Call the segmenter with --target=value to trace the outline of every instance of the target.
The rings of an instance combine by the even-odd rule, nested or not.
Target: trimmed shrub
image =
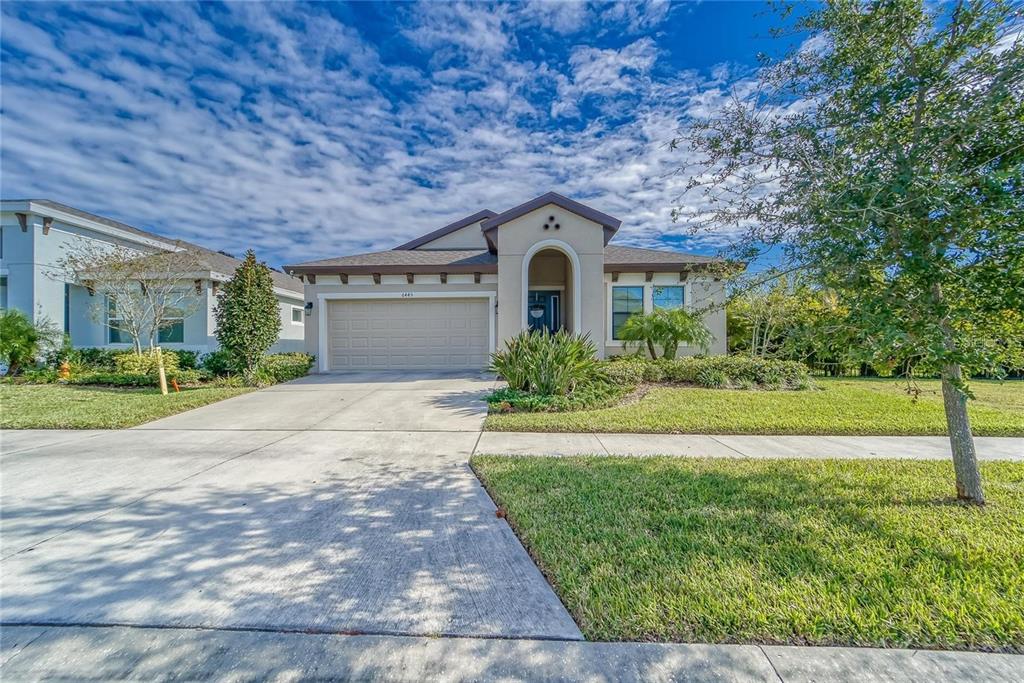
[[[98,385],[132,387],[147,387],[156,386],[158,380],[154,375],[122,372],[101,372],[88,372],[77,375],[73,374],[68,381],[69,384],[80,385]]]
[[[579,385],[567,395],[544,395],[508,388],[499,389],[488,396],[487,401],[490,412],[555,412],[590,409],[609,406],[630,389],[607,381],[598,380]]]
[[[508,341],[505,350],[492,354],[492,369],[505,378],[511,388],[543,395],[566,395],[580,385],[598,379],[600,365],[596,358],[596,347],[589,337],[573,334],[562,329],[553,335],[545,330],[541,332],[525,331]]]
[[[225,350],[216,350],[205,355],[202,359],[202,368],[216,376],[228,376],[233,370],[231,354]]]
[[[654,361],[636,355],[614,358],[604,364],[603,372],[610,380],[622,385],[634,385],[642,382],[691,384],[710,388],[767,389],[806,389],[813,386],[806,366],[799,362],[760,358],[741,355],[704,357],[698,356],[669,360],[661,359]]]
[[[314,356],[303,353],[279,353],[266,356],[259,367],[260,379],[270,379],[270,383],[278,383],[293,380],[307,375],[314,362]]]
[[[196,370],[200,368],[200,352],[189,350],[179,350],[175,352],[178,357],[178,365],[183,370]]]
[[[741,355],[730,356],[692,357],[677,360],[665,367],[666,381],[681,383],[690,383],[713,388],[747,388],[754,387],[772,389],[803,389],[811,385],[807,367],[800,362],[760,358]]]
[[[124,352],[115,356],[114,361],[116,373],[127,375],[149,375],[154,377],[158,376],[158,362],[156,350],[148,350],[139,355],[134,352]],[[173,351],[162,351],[163,365],[168,379],[176,376],[180,369],[179,359],[177,353]]]
[[[79,362],[84,366],[94,369],[114,370],[116,366],[115,358],[124,352],[110,349],[91,347],[75,349],[73,353],[77,356]]]

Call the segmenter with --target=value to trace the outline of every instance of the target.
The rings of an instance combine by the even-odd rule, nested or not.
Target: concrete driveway
[[[470,471],[467,460],[480,436],[485,407],[480,398],[494,385],[492,376],[403,373],[312,377],[215,404],[129,430],[113,432],[10,432],[2,435],[0,517],[0,616],[5,624],[111,624],[259,629],[302,632],[581,638],[580,632]]]

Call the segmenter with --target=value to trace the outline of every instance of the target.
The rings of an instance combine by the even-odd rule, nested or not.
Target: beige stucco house
[[[725,298],[716,258],[678,252],[622,247],[610,244],[622,221],[557,193],[548,193],[501,213],[483,210],[388,251],[353,255],[286,266],[285,271],[304,280],[308,319],[305,329],[306,351],[316,355],[320,372],[366,369],[480,369],[487,366],[491,352],[502,346],[502,341],[527,328],[556,330],[562,328],[591,335],[602,357],[624,352],[617,330],[630,315],[663,307],[708,308],[705,321],[715,338],[710,353],[726,353],[725,313],[719,305]]]

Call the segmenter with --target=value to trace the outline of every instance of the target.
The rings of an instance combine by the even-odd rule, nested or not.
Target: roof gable
[[[457,231],[480,222],[485,219],[491,218],[498,214],[492,211],[485,209],[461,219],[394,248],[394,250],[411,250],[420,248],[432,242]]]
[[[482,224],[482,228],[486,234],[496,229],[500,226],[547,205],[554,205],[595,223],[603,227],[604,231],[604,244],[608,242],[622,224],[620,220],[555,192],[549,192],[542,195],[485,220]],[[489,236],[488,241],[493,242]]]

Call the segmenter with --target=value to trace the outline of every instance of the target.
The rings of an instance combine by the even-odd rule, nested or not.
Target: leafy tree
[[[265,263],[257,262],[254,252],[249,250],[229,281],[225,283],[219,295],[215,314],[217,324],[216,335],[221,347],[229,353],[235,367],[243,372],[247,380],[253,380],[267,351],[277,341],[281,326],[278,300],[273,290],[273,282],[270,269]]]
[[[176,249],[149,253],[132,248],[89,240],[80,240],[65,249],[50,277],[82,285],[98,296],[90,308],[90,316],[97,322],[124,333],[131,339],[136,354],[141,354],[143,345],[154,348],[160,331],[173,324],[172,318],[186,318],[198,310],[201,300],[195,291],[194,282],[198,273],[210,270],[192,245],[179,245]]]
[[[688,147],[702,157],[690,180],[688,197],[699,196],[699,209],[676,209],[695,228],[727,224],[739,231],[738,253],[748,257],[765,248],[780,248],[790,262],[833,291],[849,313],[844,324],[854,342],[850,351],[872,364],[900,364],[909,360],[940,372],[959,498],[981,504],[984,497],[967,410],[969,373],[999,373],[1018,359],[1024,333],[1019,316],[1024,294],[1024,59],[1020,6],[1002,1],[959,2],[955,6],[909,1],[834,1],[795,20],[795,28],[813,36],[785,59],[763,63],[756,84],[733,98],[715,117],[690,121],[673,145]]]
[[[854,363],[850,350],[847,319],[849,312],[840,302],[835,292],[815,285],[803,274],[792,275],[769,272],[755,275],[752,284],[737,280],[737,291],[731,296],[726,308],[730,351],[747,353],[753,356],[827,365],[836,372]]]
[[[628,344],[645,345],[651,358],[658,358],[657,348],[662,348],[662,357],[673,360],[681,343],[693,344],[706,353],[712,341],[712,335],[702,321],[699,314],[682,309],[660,309],[647,314],[636,314],[628,318],[619,330],[620,337]]]

